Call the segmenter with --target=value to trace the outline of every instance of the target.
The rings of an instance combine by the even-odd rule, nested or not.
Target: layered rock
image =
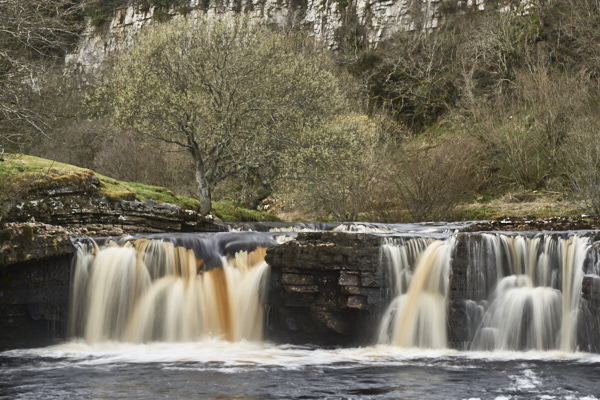
[[[363,27],[366,35],[365,40],[372,45],[396,32],[418,29],[429,29],[437,27],[441,17],[438,10],[441,0],[358,0],[354,1],[336,0],[256,0],[248,2],[213,0],[192,0],[188,2],[189,10],[188,18],[195,18],[200,14],[218,15],[242,12],[255,19],[265,20],[286,30],[305,29],[316,37],[323,40],[332,48],[336,48],[336,35],[348,24],[357,24]],[[71,68],[94,73],[115,51],[128,45],[139,30],[155,21],[156,7],[144,7],[141,2],[133,1],[122,7],[117,9],[108,22],[102,27],[89,26],[83,35],[76,52],[67,57],[67,61]],[[178,15],[177,8],[166,10],[172,16]]]
[[[300,234],[296,240],[268,249],[266,260],[271,267],[271,273],[268,304],[267,338],[275,341],[301,344],[308,343],[323,345],[348,345],[372,343],[377,326],[378,319],[387,303],[385,281],[379,260],[381,238],[373,235],[323,232]]]
[[[0,232],[0,348],[26,347],[36,345],[42,345],[64,337],[68,312],[68,304],[71,258],[75,249],[65,228],[36,223],[26,223],[24,224],[7,224]]]
[[[94,236],[120,235],[141,232],[222,231],[227,229],[215,224],[210,217],[204,217],[192,210],[187,210],[175,205],[148,200],[144,202],[136,201],[136,194],[132,192],[120,194],[115,199],[99,195],[100,182],[93,172],[85,170],[77,175],[62,174],[48,183],[32,187],[18,200],[13,201],[9,206],[4,221],[15,222],[35,221],[69,228],[72,235],[77,236],[87,235]]]
[[[129,233],[148,232],[188,232],[197,231],[210,232],[223,231],[227,228],[214,223],[210,218],[204,217],[192,210],[185,210],[178,206],[165,203],[159,203],[149,200],[142,202],[135,200],[112,200],[102,197],[92,197],[85,194],[71,193],[61,193],[50,196],[22,202],[14,206],[8,213],[8,219],[14,221],[26,221],[33,218],[37,221],[70,228],[83,235],[98,236],[112,235],[117,236]]]

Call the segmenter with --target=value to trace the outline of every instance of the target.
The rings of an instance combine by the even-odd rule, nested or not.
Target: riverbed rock
[[[192,210],[185,210],[178,206],[166,203],[159,203],[149,200],[143,202],[135,200],[110,200],[106,198],[91,196],[87,193],[54,191],[49,195],[40,195],[13,205],[5,217],[6,221],[24,222],[33,218],[39,222],[66,227],[75,232],[79,229],[85,228],[85,236],[101,236],[140,233],[183,232],[192,232],[196,231],[211,232],[226,231],[227,227],[217,223],[209,217],[205,217]]]
[[[6,224],[0,232],[0,348],[26,347],[44,345],[65,337],[68,308],[69,287],[71,258],[75,250],[67,231],[64,228],[33,222],[19,224],[15,223]]]
[[[268,249],[266,260],[271,267],[271,273],[268,303],[267,338],[278,342],[332,346],[367,344],[373,341],[379,316],[387,303],[383,272],[380,267],[380,250],[381,238],[374,235],[331,232],[301,233],[296,240]]]

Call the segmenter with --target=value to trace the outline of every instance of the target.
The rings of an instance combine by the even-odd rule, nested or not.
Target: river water
[[[449,237],[453,227],[428,225],[402,226],[352,226],[335,227],[339,231],[410,232],[410,236],[383,240],[383,258],[392,270],[395,298],[385,316],[382,344],[356,348],[323,348],[273,344],[261,341],[263,320],[261,303],[265,249],[281,240],[282,233],[239,233],[128,237],[102,247],[92,243],[80,244],[72,279],[70,336],[80,338],[49,347],[0,351],[0,399],[424,399],[557,399],[600,400],[600,355],[572,351],[578,347],[575,336],[584,273],[599,275],[600,261],[584,269],[584,260],[591,248],[588,236],[528,236],[484,235],[467,246],[467,293],[480,322],[470,326],[478,339],[469,348],[483,351],[463,351],[448,349],[448,338],[430,334],[445,332],[450,253],[455,240]],[[507,349],[539,349],[513,352]],[[414,233],[427,237],[415,240]]]
[[[297,399],[590,399],[600,399],[600,355],[583,353],[545,352],[462,352],[454,350],[407,349],[380,345],[361,348],[327,349],[269,344],[262,342],[230,342],[214,339],[189,343],[170,343],[130,344],[113,342],[90,345],[78,340],[44,348],[0,352],[0,399]]]

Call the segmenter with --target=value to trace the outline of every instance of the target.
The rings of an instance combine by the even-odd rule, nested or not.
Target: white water
[[[577,236],[562,238],[548,235],[533,237],[498,235],[488,234],[484,236],[486,252],[491,257],[472,260],[475,265],[470,266],[471,272],[483,276],[487,272],[495,269],[497,278],[496,286],[489,299],[489,304],[472,343],[471,349],[496,350],[560,349],[564,351],[576,351],[577,321],[583,272],[583,266],[590,239]],[[484,265],[483,260],[495,266]]]
[[[220,337],[230,340],[258,340],[262,339],[263,311],[259,300],[268,266],[264,261],[265,248],[258,246],[254,252],[239,251],[232,257],[221,256],[222,267],[206,271],[200,270],[204,260],[196,258],[194,251],[160,240],[139,239],[119,246],[113,243],[101,248],[94,246],[83,246],[79,249],[73,273],[70,322],[71,335],[82,336],[88,344],[114,340],[137,343],[156,341],[174,342],[199,340],[205,337]]]
[[[42,349],[18,350],[0,353],[0,400],[39,399],[123,398],[144,400],[169,398],[186,399],[362,399],[395,399],[402,398],[439,400],[454,399],[498,400],[503,399],[561,399],[598,400],[597,370],[600,365],[600,356],[581,353],[543,352],[462,352],[446,349],[433,350],[404,348],[383,345],[345,349],[319,349],[301,346],[277,346],[266,343],[209,339],[195,342],[134,344],[120,342],[88,343],[77,341]]]
[[[124,363],[150,363],[183,362],[218,363],[215,368],[226,366],[235,367],[276,366],[288,369],[295,369],[313,365],[329,365],[347,368],[343,363],[354,363],[373,366],[410,365],[420,365],[427,366],[431,360],[448,360],[450,364],[459,359],[478,361],[536,361],[569,360],[585,363],[600,363],[600,355],[580,352],[544,351],[517,352],[513,351],[460,351],[452,349],[432,349],[406,348],[390,345],[377,345],[364,347],[327,349],[288,345],[276,345],[265,342],[249,342],[244,340],[233,342],[215,338],[209,338],[198,341],[170,343],[156,342],[145,344],[136,344],[119,342],[89,343],[79,340],[44,348],[8,351],[2,354],[23,357],[31,356],[78,360],[83,365],[94,365]]]

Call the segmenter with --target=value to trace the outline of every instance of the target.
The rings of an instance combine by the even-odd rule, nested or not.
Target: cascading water
[[[258,340],[262,339],[263,310],[259,300],[269,266],[264,261],[266,247],[275,243],[275,236],[261,235],[262,243],[236,242],[232,236],[224,243],[215,242],[213,238],[196,238],[196,243],[184,242],[175,244],[161,238],[128,240],[121,243],[110,242],[100,247],[93,243],[80,245],[73,269],[70,322],[70,333],[92,343],[109,340],[140,343],[154,341],[191,341],[210,336],[235,341],[243,339]],[[239,247],[248,247],[249,251]]]
[[[299,234],[298,240],[269,251],[270,268],[264,263],[265,249],[276,244],[282,233],[173,234],[123,238],[116,242],[81,242],[73,268],[70,317],[72,334],[86,340],[74,340],[43,348],[0,351],[0,399],[83,398],[145,398],[359,398],[496,399],[505,398],[598,400],[598,375],[600,356],[571,350],[600,351],[600,243],[594,233],[524,234],[455,233],[419,225],[405,232],[373,226],[342,230],[373,232],[359,235],[341,232]],[[345,334],[346,329],[368,329],[371,338],[374,319],[387,307],[378,336],[383,345],[348,348],[323,348],[259,342],[265,318],[271,335],[278,315],[286,328],[316,335]],[[268,274],[270,292],[267,299],[262,287]],[[566,350],[562,351],[461,351],[470,350]],[[4,299],[0,305],[0,319],[8,309]],[[262,314],[264,302],[270,307],[269,319]]]
[[[393,300],[383,316],[379,330],[379,343],[387,343],[403,347],[447,348],[446,317],[450,256],[455,241],[451,238],[445,241],[428,238],[416,238],[407,240],[401,239],[389,240],[381,247],[389,267],[393,292]]]
[[[481,321],[471,344],[473,350],[538,350],[559,349],[573,352],[576,348],[576,331],[584,263],[589,242],[588,238],[579,236],[561,237],[554,235],[539,235],[535,237],[483,234],[482,241],[473,243],[471,257],[468,268],[470,297],[479,302],[482,313]],[[483,297],[485,290],[493,288],[488,300]]]

